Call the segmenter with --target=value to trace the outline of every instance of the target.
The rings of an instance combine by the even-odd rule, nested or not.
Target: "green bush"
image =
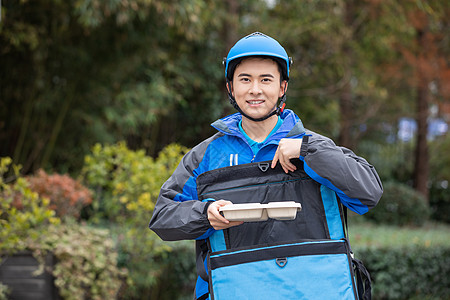
[[[0,300],[8,300],[8,296],[10,292],[8,286],[5,285],[0,282]]]
[[[363,140],[358,146],[358,152],[375,166],[382,182],[389,182],[391,181],[404,183],[410,185],[413,183],[415,143],[415,140],[407,142],[383,143],[381,144]],[[444,136],[438,137],[433,140],[428,142],[429,154],[430,173],[428,179],[430,188],[429,193],[429,203],[432,211],[431,218],[435,220],[450,223],[450,155],[448,155],[448,149],[450,149],[450,133]]]
[[[145,155],[143,150],[135,151],[128,149],[124,141],[113,145],[103,145],[98,144],[93,147],[91,154],[85,157],[85,163],[81,175],[85,184],[96,193],[88,217],[96,221],[105,220],[121,222],[134,220],[138,214],[149,220],[161,186],[171,175],[181,159],[188,149],[176,144],[169,145],[161,151],[156,159]]]
[[[117,269],[117,252],[108,230],[102,230],[80,225],[74,222],[62,224],[59,218],[55,216],[55,211],[50,209],[50,200],[31,190],[29,182],[19,174],[20,167],[12,164],[12,160],[8,158],[0,158],[0,253],[5,256],[22,251],[32,251],[34,256],[40,263],[40,272],[44,271],[44,259],[49,252],[56,257],[56,263],[53,267],[47,266],[47,271],[54,275],[56,284],[63,299],[73,300],[84,299],[111,299],[115,298],[122,283],[126,278],[126,272]],[[13,170],[13,181],[6,183],[4,179],[9,172],[9,168]],[[0,285],[0,298],[5,296],[5,287]]]
[[[372,280],[372,299],[396,299],[400,300],[419,299],[450,299],[450,248],[447,246],[435,246],[431,247],[419,246],[408,246],[404,247],[384,247],[380,248],[370,247],[353,247],[358,258],[362,260],[370,273]]]
[[[357,258],[361,259],[369,270],[373,281],[374,295],[371,299],[413,299],[417,300],[428,299],[450,299],[449,291],[450,269],[449,253],[450,249],[450,227],[446,224],[430,222],[419,228],[407,226],[402,227],[376,224],[369,222],[354,221],[358,216],[352,216],[349,221],[349,235],[351,244]]]
[[[448,186],[449,182],[447,181],[440,181],[442,182],[437,182],[433,184],[430,188],[430,205],[432,212],[432,217],[434,220],[441,221],[446,223],[450,223],[450,187]]]
[[[382,197],[377,206],[364,216],[378,223],[382,223],[401,226],[404,225],[410,225],[421,226],[428,220],[431,212],[425,198],[420,194],[410,187],[406,185],[394,182],[389,182],[384,184],[384,192]]]
[[[60,219],[55,216],[55,212],[49,208],[50,200],[48,199],[39,197],[37,193],[32,191],[26,179],[20,176],[20,166],[14,165],[9,157],[0,158],[0,253],[6,253],[24,250],[27,246],[25,241],[29,239],[39,239],[40,236],[45,235],[50,225],[60,224]],[[12,169],[12,178],[15,179],[7,183],[5,181],[6,174],[10,174],[10,169]]]
[[[444,137],[441,137],[433,141],[432,146],[430,149],[431,156],[430,161],[430,179],[431,183],[429,199],[430,199],[430,205],[432,209],[432,217],[436,220],[450,223],[450,185],[449,187],[450,179],[450,155],[448,155],[450,147],[450,134],[448,134]]]
[[[125,269],[120,269],[117,267],[118,255],[113,241],[108,230],[104,229],[99,229],[73,223],[50,227],[46,235],[37,240],[29,241],[27,249],[32,251],[34,256],[43,264],[47,253],[52,253],[56,259],[56,263],[53,268],[47,269],[55,278],[55,284],[59,291],[60,296],[64,299],[69,300],[98,299],[96,300],[109,299],[115,299],[119,296],[119,292],[122,285],[126,281],[127,273]]]
[[[434,140],[430,149],[430,178],[431,182],[430,193],[430,204],[433,210],[433,218],[439,221],[450,223],[450,185],[449,187],[450,179],[450,155],[448,155],[448,151],[450,148],[450,134],[447,135]]]
[[[175,268],[172,264],[182,262],[176,258],[182,256],[185,252],[181,250],[186,248],[185,243],[165,243],[153,232],[149,230],[148,226],[161,185],[170,177],[183,156],[187,152],[187,148],[174,144],[165,147],[155,159],[145,155],[145,151],[135,151],[128,149],[125,143],[104,146],[95,145],[91,154],[86,157],[82,173],[85,184],[95,191],[94,200],[87,216],[91,222],[108,222],[108,226],[112,229],[116,238],[119,252],[119,265],[128,269],[131,282],[124,290],[123,299],[166,299],[161,297],[160,292],[162,285],[167,283],[163,278],[167,277],[168,269]],[[185,286],[191,284],[194,280],[185,271],[176,281],[169,284],[169,290],[176,294]],[[187,259],[184,263],[190,265],[191,260]],[[191,259],[195,257],[193,253]]]
[[[172,250],[157,257],[157,261],[164,267],[160,271],[157,282],[151,293],[155,297],[151,299],[165,300],[178,299],[192,299],[196,280],[196,273],[195,250],[194,243],[191,241],[182,241],[178,242],[171,242],[172,246]]]
[[[394,181],[396,182],[409,183],[413,177],[414,167],[414,149],[415,145],[413,141],[407,142],[385,143],[387,142],[380,143],[382,144],[369,141],[362,141],[358,146],[358,153],[367,159],[370,163],[374,165],[383,183],[384,182]]]
[[[155,233],[144,227],[125,230],[120,227],[120,231],[125,233],[120,235],[118,247],[119,253],[119,265],[128,269],[132,283],[124,289],[121,299],[156,299],[160,300],[181,299],[184,294],[188,299],[192,299],[193,288],[195,283],[195,260],[194,245],[192,241],[163,242]]]

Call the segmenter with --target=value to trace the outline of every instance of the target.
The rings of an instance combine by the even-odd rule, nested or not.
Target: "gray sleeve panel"
[[[185,155],[170,178],[164,183],[160,191],[149,226],[161,239],[171,241],[175,240],[194,239],[199,237],[211,228],[205,210],[207,203],[197,200],[196,183],[197,172],[210,143],[221,136],[223,134],[216,134],[195,147]]]
[[[301,152],[304,161],[316,174],[332,185],[328,187],[338,192],[338,196],[342,192],[346,197],[340,196],[342,203],[358,213],[364,213],[377,204],[383,192],[381,181],[374,167],[368,163],[365,159],[356,155],[350,150],[346,148],[336,146],[334,142],[330,139],[310,131],[306,131],[308,137],[302,145]],[[362,205],[360,209],[356,206]]]

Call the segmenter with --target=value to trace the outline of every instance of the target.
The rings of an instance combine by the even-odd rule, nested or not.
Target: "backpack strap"
[[[371,300],[371,279],[370,275],[368,271],[361,260],[354,258],[354,254],[352,250],[349,242],[349,238],[348,233],[349,235],[348,224],[348,212],[346,206],[342,205],[344,218],[344,222],[345,238],[348,242],[349,251],[352,259],[352,263],[354,271],[357,290],[358,296],[360,300]]]
[[[369,273],[362,262],[363,261],[357,260],[359,259],[352,258],[352,261],[356,278],[357,289],[358,293],[359,299],[364,300],[371,300],[371,278]]]
[[[225,250],[227,249],[225,235],[224,230],[216,230],[210,237],[204,241],[199,241],[196,243],[197,247],[196,251],[197,251],[196,267],[198,275],[205,281],[208,282],[209,280],[209,276],[205,267],[205,260],[207,257],[208,252],[213,252]]]
[[[206,241],[201,241],[203,242],[199,242],[196,244],[197,252],[196,267],[197,273],[200,277],[202,279],[207,282],[209,281],[209,277],[204,264],[205,262],[206,256],[208,249]]]

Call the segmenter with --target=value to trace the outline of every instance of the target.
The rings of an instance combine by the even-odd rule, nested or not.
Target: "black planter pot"
[[[59,300],[61,299],[54,284],[54,279],[52,275],[45,271],[39,275],[34,275],[35,271],[37,271],[39,267],[38,261],[32,256],[31,252],[22,252],[9,256],[2,256],[0,263],[0,282],[9,287],[10,291],[8,299],[15,300]],[[48,266],[53,267],[54,263],[54,255],[48,254],[45,260],[45,265]]]

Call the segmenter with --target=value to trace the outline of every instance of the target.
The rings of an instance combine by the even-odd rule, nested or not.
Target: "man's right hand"
[[[241,221],[229,221],[221,215],[219,209],[224,206],[228,205],[233,204],[232,202],[225,200],[219,200],[211,203],[208,208],[207,213],[208,219],[212,227],[216,230],[220,230],[239,225],[243,224],[243,222]]]

